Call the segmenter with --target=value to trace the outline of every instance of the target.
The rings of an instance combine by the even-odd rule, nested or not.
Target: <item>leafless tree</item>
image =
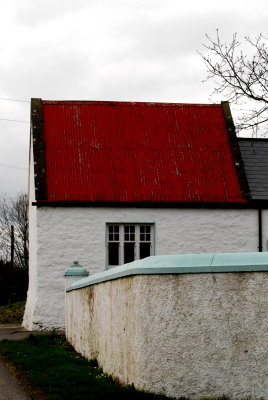
[[[0,258],[7,262],[11,262],[16,268],[28,269],[28,199],[27,194],[21,193],[14,197],[10,197],[4,196],[0,198]]]
[[[208,74],[206,80],[214,80],[214,89],[213,94],[222,94],[231,102],[247,108],[243,111],[237,122],[237,127],[238,131],[244,129],[253,130],[254,133],[261,127],[264,132],[268,133],[268,57],[267,38],[261,34],[256,38],[245,37],[242,43],[238,39],[237,32],[233,36],[231,42],[227,43],[222,41],[217,30],[216,40],[214,40],[206,34],[207,42],[203,45],[205,49],[205,54],[200,53],[206,65]]]

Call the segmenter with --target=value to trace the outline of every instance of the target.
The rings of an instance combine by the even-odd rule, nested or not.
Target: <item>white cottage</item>
[[[91,274],[108,268],[152,255],[188,253],[251,252],[265,250],[268,237],[267,190],[263,197],[256,190],[255,182],[258,175],[250,177],[250,190],[248,183],[228,103],[217,105],[144,103],[86,101],[45,101],[33,98],[31,109],[31,132],[29,189],[30,207],[29,217],[30,233],[29,288],[23,324],[27,329],[38,330],[64,327],[64,272],[76,258]],[[250,169],[250,164],[258,152],[251,152],[244,141],[243,155],[246,166]]]

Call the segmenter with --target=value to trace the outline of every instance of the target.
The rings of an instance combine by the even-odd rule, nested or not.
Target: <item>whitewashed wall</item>
[[[25,309],[24,318],[23,324],[28,328],[32,329],[32,318],[38,299],[38,281],[39,281],[37,273],[38,258],[37,257],[37,236],[38,232],[37,227],[37,208],[32,206],[32,202],[35,201],[34,175],[33,154],[33,149],[31,145],[30,150],[29,177],[28,181],[29,207],[29,283],[27,295],[27,300]]]
[[[266,252],[268,251],[268,210],[263,210],[262,212],[262,216],[263,234],[263,251]]]
[[[67,337],[76,350],[88,358],[96,358],[105,372],[125,384],[134,384],[136,388],[176,397],[184,396],[195,399],[206,398],[214,398],[225,395],[233,399],[268,399],[268,376],[267,371],[268,349],[268,306],[267,300],[268,272],[238,272],[233,273],[158,275],[142,275],[109,281],[68,292],[66,297],[67,307]]]
[[[258,216],[256,210],[190,209],[173,209],[109,208],[89,207],[61,208],[43,207],[37,208],[31,205],[30,218],[30,254],[30,283],[26,308],[23,325],[28,329],[47,329],[64,327],[64,282],[63,273],[74,260],[78,260],[90,273],[99,272],[105,269],[106,256],[105,241],[106,222],[150,222],[155,223],[155,232],[156,238],[155,255],[191,253],[244,252],[258,251]],[[266,230],[264,242],[268,239],[268,234]]]

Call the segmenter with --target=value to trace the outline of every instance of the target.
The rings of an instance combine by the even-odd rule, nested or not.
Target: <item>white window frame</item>
[[[117,266],[118,265],[109,265],[108,260],[109,262],[109,242],[110,244],[109,237],[109,226],[119,226],[119,265],[123,265],[124,257],[124,243],[129,242],[124,240],[124,226],[135,226],[135,241],[129,241],[130,242],[134,242],[134,260],[140,260],[140,243],[145,242],[150,242],[151,246],[150,247],[150,254],[151,256],[155,254],[155,223],[151,222],[107,222],[106,225],[106,270]],[[140,226],[150,226],[150,241],[145,241],[147,240],[141,241],[140,238]]]

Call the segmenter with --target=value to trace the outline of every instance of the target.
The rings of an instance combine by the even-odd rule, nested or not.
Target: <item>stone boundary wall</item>
[[[196,399],[226,395],[232,399],[251,398],[268,400],[268,253],[240,253],[234,254],[183,255],[173,256],[157,256],[138,261],[97,274],[74,283],[66,292],[66,332],[67,338],[77,351],[88,358],[96,358],[105,372],[125,384],[133,384],[137,388],[176,397],[183,396]]]

